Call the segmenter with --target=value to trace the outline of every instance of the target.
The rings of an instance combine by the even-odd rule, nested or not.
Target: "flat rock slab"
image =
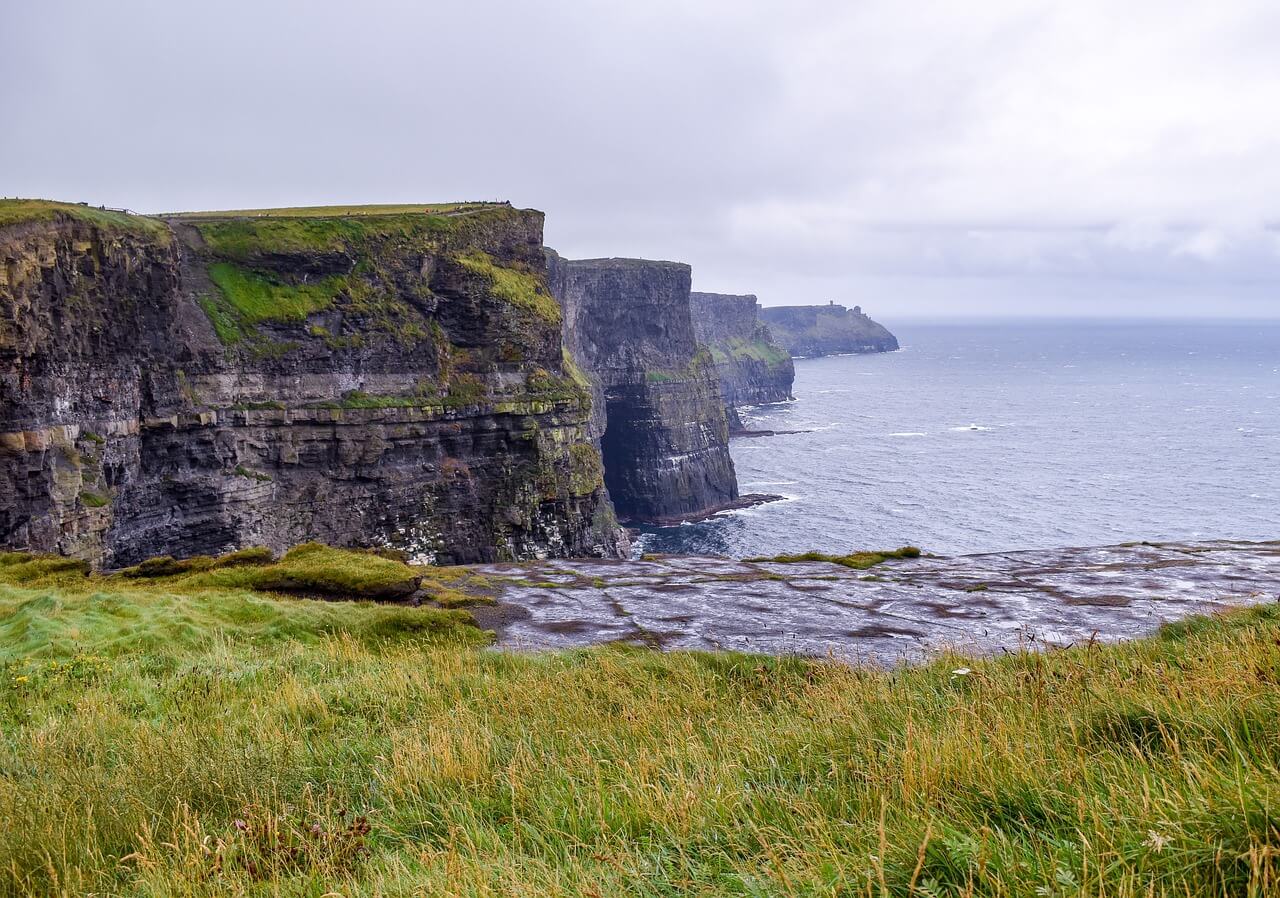
[[[864,571],[824,562],[781,564],[671,555],[644,561],[555,561],[480,566],[477,570],[501,584],[497,605],[478,612],[482,624],[498,631],[498,646],[513,648],[560,648],[626,641],[666,649],[725,650],[832,657],[855,662],[891,663],[914,660],[946,647],[977,653],[1114,640],[1148,634],[1162,623],[1218,609],[1280,600],[1280,543],[1217,542],[1134,544],[889,561]]]

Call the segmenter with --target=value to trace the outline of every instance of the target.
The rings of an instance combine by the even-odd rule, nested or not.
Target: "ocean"
[[[1113,544],[1131,541],[1280,538],[1280,322],[1062,321],[995,321],[976,323],[889,323],[902,345],[900,352],[797,360],[793,402],[750,408],[743,415],[748,428],[799,432],[733,439],[731,449],[742,492],[779,493],[785,499],[695,524],[643,530],[636,550],[740,557],[815,549],[830,552],[915,545],[938,555]]]

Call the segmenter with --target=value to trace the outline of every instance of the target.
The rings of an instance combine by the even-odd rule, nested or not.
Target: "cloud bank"
[[[1197,3],[1000,0],[953,2],[584,2],[227,2],[207,4],[46,0],[0,11],[8,46],[1,58],[0,193],[119,204],[146,210],[499,198],[547,211],[547,241],[569,256],[637,255],[690,261],[698,288],[757,293],[765,303],[858,302],[885,319],[923,313],[1280,315],[1280,116],[1280,6],[1248,0]]]

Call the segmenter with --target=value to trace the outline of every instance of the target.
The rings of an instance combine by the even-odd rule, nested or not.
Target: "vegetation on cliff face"
[[[790,360],[790,354],[785,350],[764,340],[747,340],[739,338],[732,338],[726,341],[708,345],[713,359],[717,364],[738,360],[751,360],[761,362],[771,366],[786,365]]]
[[[533,655],[477,650],[484,636],[458,612],[281,598],[239,586],[196,585],[192,578],[89,578],[76,561],[0,556],[0,895],[250,895],[678,895],[1265,895],[1280,890],[1280,608],[1270,605],[1217,618],[1196,618],[1138,642],[978,660],[947,656],[917,668],[877,671],[817,661],[611,648]],[[224,573],[267,568],[245,563]]]
[[[532,273],[496,264],[489,254],[478,250],[474,250],[457,256],[457,261],[469,270],[486,278],[491,282],[494,294],[500,298],[515,305],[533,312],[547,321],[558,325],[562,319],[559,305],[551,295],[543,281]]]
[[[431,298],[425,268],[406,280],[405,272],[423,265],[423,252],[441,259],[449,255],[448,245],[464,247],[449,258],[488,281],[494,298],[532,312],[550,324],[559,324],[560,312],[543,279],[517,262],[498,262],[469,239],[524,213],[503,204],[448,204],[433,206],[324,207],[220,213],[184,213],[173,220],[195,227],[212,261],[207,270],[220,295],[203,298],[202,305],[224,343],[259,342],[255,327],[262,322],[295,323],[338,302],[362,330],[388,334],[404,342],[433,338],[432,324],[410,300]],[[361,344],[363,334],[335,336],[317,324],[307,332],[323,338],[332,349]]]
[[[209,265],[209,276],[221,293],[224,303],[218,303],[206,297],[205,311],[210,317],[221,340],[229,344],[239,342],[258,324],[269,321],[301,323],[310,314],[330,307],[338,294],[346,285],[343,278],[327,278],[315,283],[292,284],[225,262]]]

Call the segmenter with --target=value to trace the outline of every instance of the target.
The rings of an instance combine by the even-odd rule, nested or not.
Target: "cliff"
[[[864,353],[894,351],[899,348],[897,339],[885,328],[865,315],[857,305],[852,310],[833,303],[823,306],[797,306],[765,307],[760,310],[760,318],[768,326],[776,341],[796,357],[808,357],[846,353]]]
[[[698,345],[690,314],[690,267],[684,264],[628,259],[567,260],[548,252],[551,287],[563,307],[565,345],[593,384],[597,414],[593,431],[599,435],[608,492],[620,517],[637,522],[660,522],[712,512],[738,499],[736,478],[728,449],[728,425],[710,352]]]
[[[542,247],[542,213],[495,204],[272,211],[149,218],[63,204],[8,200],[0,204],[0,545],[74,555],[106,567],[162,554],[212,553],[252,543],[280,549],[311,538],[338,545],[396,546],[423,560],[460,562],[575,555],[617,555],[620,543],[590,428],[590,385],[564,361],[559,308],[549,292]]]
[[[755,296],[692,292],[691,297],[691,316],[697,339],[710,349],[719,380],[722,397],[732,425],[739,426],[737,411],[739,406],[785,401],[792,398],[791,389],[794,379],[794,366],[789,353],[776,344],[770,331],[758,318],[758,304]]]

